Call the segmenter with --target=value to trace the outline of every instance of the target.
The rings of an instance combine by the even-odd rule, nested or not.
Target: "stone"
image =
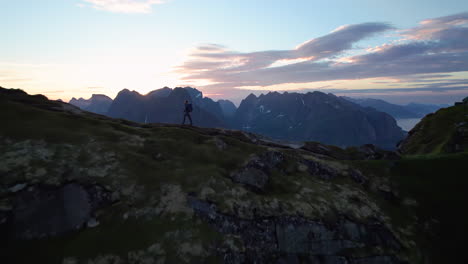
[[[98,186],[83,186],[75,183],[71,183],[60,187],[42,186],[34,186],[33,190],[26,192],[20,192],[12,198],[13,202],[13,209],[8,217],[7,223],[9,232],[15,237],[19,239],[33,239],[61,235],[74,231],[81,228],[86,224],[96,225],[93,221],[89,222],[92,212],[109,204],[108,196],[104,189]]]
[[[353,260],[352,264],[393,264],[402,263],[395,258],[396,257],[390,256],[371,256],[373,257],[369,257],[357,259]]]
[[[20,191],[24,189],[27,185],[26,183],[19,183],[21,184],[17,184],[9,188],[9,191],[14,193]]]
[[[328,180],[335,178],[339,176],[339,171],[331,167],[316,161],[312,160],[305,159],[301,162],[304,163],[308,168],[307,172],[312,175],[317,176],[323,179]]]
[[[305,164],[299,163],[297,167],[297,170],[300,172],[305,172],[309,169],[308,168]]]
[[[376,220],[365,224],[352,221],[346,218],[340,217],[332,225],[295,216],[258,217],[251,219],[243,219],[233,215],[228,215],[220,213],[215,205],[201,200],[193,196],[189,196],[187,200],[190,206],[198,216],[220,233],[238,236],[245,249],[243,252],[234,252],[225,247],[218,249],[224,257],[225,263],[271,263],[273,259],[277,263],[294,263],[301,256],[310,256],[310,263],[333,263],[340,264],[354,263],[339,255],[343,250],[352,249],[359,249],[365,247],[379,247],[396,250],[401,248],[392,232]],[[389,261],[388,257],[361,259],[356,263],[379,263],[374,261],[378,260]],[[385,263],[398,263],[396,262],[381,262]]]
[[[269,176],[261,170],[254,168],[244,168],[239,171],[235,173],[231,174],[231,178],[236,182],[244,184],[256,190],[257,191],[263,191],[269,179]]]
[[[221,150],[221,151],[226,149],[227,148],[227,144],[224,141],[217,137],[215,137],[214,140],[214,142],[216,146],[219,149],[217,150]]]
[[[240,169],[230,174],[230,178],[234,181],[245,185],[258,192],[263,192],[269,180],[269,175],[273,169],[280,169],[279,166],[284,160],[284,156],[281,152],[273,151],[268,151],[258,156],[254,156],[250,158],[246,164]]]
[[[92,219],[89,219],[87,223],[87,227],[91,228],[95,227],[99,225],[99,222],[94,218],[90,218]]]

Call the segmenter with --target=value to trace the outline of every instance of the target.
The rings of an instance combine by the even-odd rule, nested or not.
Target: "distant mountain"
[[[405,137],[405,132],[398,127],[394,118],[387,114],[371,108],[366,108],[334,95],[317,92],[304,94],[296,93],[283,93],[273,92],[257,97],[252,94],[242,101],[235,114],[234,121],[236,127],[248,131],[261,134],[277,139],[299,141],[318,141],[323,143],[344,146],[367,144],[373,144],[390,149],[395,148],[396,144]]]
[[[74,97],[68,102],[71,104],[83,109],[87,107],[90,103],[90,101],[86,99],[82,98],[77,99]]]
[[[232,117],[234,116],[237,109],[233,102],[232,102],[228,100],[220,100],[216,101],[218,102],[220,106],[225,117]]]
[[[165,88],[152,91],[145,95],[126,89],[122,90],[113,101],[108,97],[100,95],[94,95],[89,100],[73,98],[70,103],[88,111],[103,114],[116,118],[121,118],[143,123],[168,123],[177,124],[182,122],[183,114],[183,104],[185,100],[191,101],[194,107],[193,116],[194,125],[206,127],[226,127],[239,129],[264,135],[276,139],[294,141],[315,141],[342,146],[373,144],[390,149],[394,148],[397,142],[403,138],[405,134],[401,129],[397,127],[394,119],[388,115],[371,108],[366,108],[352,102],[350,98],[343,99],[330,94],[317,92],[305,94],[291,93],[280,94],[276,92],[257,97],[252,94],[243,100],[238,109],[230,100],[220,100],[216,102],[204,96],[199,90],[189,87]],[[386,105],[388,109],[396,109],[403,106],[393,105],[381,100],[370,99],[365,102],[376,102],[372,105]],[[400,116],[412,116],[409,114],[403,115],[404,109],[400,111]]]
[[[101,94],[93,94],[91,98],[90,99],[86,99],[82,98],[77,99],[73,97],[69,102],[69,103],[87,111],[96,113],[101,114],[107,114],[109,108],[112,103],[112,99],[109,97],[105,95]]]
[[[221,127],[225,126],[223,119],[222,111],[219,104],[209,98],[205,98],[201,92],[193,88],[188,87],[184,88],[175,88],[173,89],[165,87],[151,92],[143,96],[138,92],[125,89],[119,92],[109,109],[107,115],[116,118],[122,118],[137,122],[148,123],[171,123],[178,124],[182,122],[183,116],[184,101],[187,100],[191,101],[193,105],[193,112],[192,116],[194,124],[198,126],[209,127]]]
[[[365,107],[371,107],[379,111],[384,112],[392,116],[397,119],[404,118],[416,118],[421,117],[421,115],[408,109],[404,106],[400,105],[392,104],[380,99],[364,98],[358,98],[342,97],[345,99],[358,104]]]
[[[127,89],[123,89],[125,90],[120,91],[112,103],[108,111],[107,115],[111,117],[128,119],[129,120],[140,122],[144,122],[147,111],[147,107],[145,102],[151,97],[145,97],[139,93],[135,91],[131,91]]]
[[[435,112],[441,108],[447,107],[450,105],[446,104],[442,104],[438,105],[434,104],[424,104],[414,103],[410,103],[404,106],[407,110],[417,114],[419,117],[423,117],[428,114],[430,113],[434,113]]]
[[[379,111],[384,112],[392,116],[396,119],[416,118],[420,118],[430,113],[432,113],[443,107],[449,106],[447,105],[442,105],[426,104],[412,103],[405,105],[399,105],[390,103],[380,99],[366,98],[360,98],[342,97],[347,100],[358,104],[365,107],[371,107]]]
[[[191,98],[191,102],[195,105],[200,107],[200,108],[213,115],[220,120],[223,120],[224,118],[223,112],[221,107],[220,104],[207,97],[203,97],[203,96],[202,92],[194,88],[189,87],[185,87],[184,90],[186,90],[189,94]]]

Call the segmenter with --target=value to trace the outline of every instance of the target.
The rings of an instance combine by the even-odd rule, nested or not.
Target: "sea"
[[[401,127],[402,129],[406,131],[410,131],[422,118],[406,118],[404,119],[396,119],[397,123],[397,125]]]

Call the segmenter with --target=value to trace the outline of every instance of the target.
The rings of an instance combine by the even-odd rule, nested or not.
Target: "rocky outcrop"
[[[6,214],[6,218],[3,222],[4,228],[7,232],[7,236],[19,239],[35,239],[61,235],[81,229],[87,224],[91,226],[96,226],[97,224],[92,214],[98,209],[105,207],[111,203],[110,193],[99,186],[85,186],[75,183],[70,183],[59,187],[43,186],[30,186],[16,193],[11,198],[13,206]]]
[[[279,164],[285,160],[283,153],[270,151],[257,156],[255,155],[249,159],[245,165],[239,170],[230,174],[231,179],[235,182],[244,184],[249,187],[254,189],[256,191],[263,191],[268,183],[269,177],[273,168],[278,168]]]
[[[301,148],[301,149],[331,157],[335,159],[348,160],[397,160],[401,158],[401,157],[397,152],[385,150],[379,148],[371,144],[367,144],[356,147],[349,147],[344,149],[334,146],[326,145],[316,142],[306,142]]]
[[[369,247],[380,247],[396,253],[401,247],[394,235],[380,223],[374,222],[363,224],[341,217],[336,222],[328,223],[306,219],[294,216],[284,216],[268,218],[243,219],[219,213],[216,205],[200,200],[192,196],[188,196],[188,203],[195,213],[219,232],[238,236],[244,245],[242,249],[235,250],[228,248],[218,247],[217,252],[221,254],[225,263],[299,263],[303,260],[316,261],[311,263],[402,263],[394,256],[374,256],[366,258],[355,258],[347,256],[345,252]]]

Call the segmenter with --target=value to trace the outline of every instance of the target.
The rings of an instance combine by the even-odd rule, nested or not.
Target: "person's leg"
[[[189,117],[190,124],[192,127],[192,119],[190,113],[187,113],[188,119]]]
[[[188,114],[184,113],[184,115],[182,125],[186,124],[185,123],[186,115]]]

